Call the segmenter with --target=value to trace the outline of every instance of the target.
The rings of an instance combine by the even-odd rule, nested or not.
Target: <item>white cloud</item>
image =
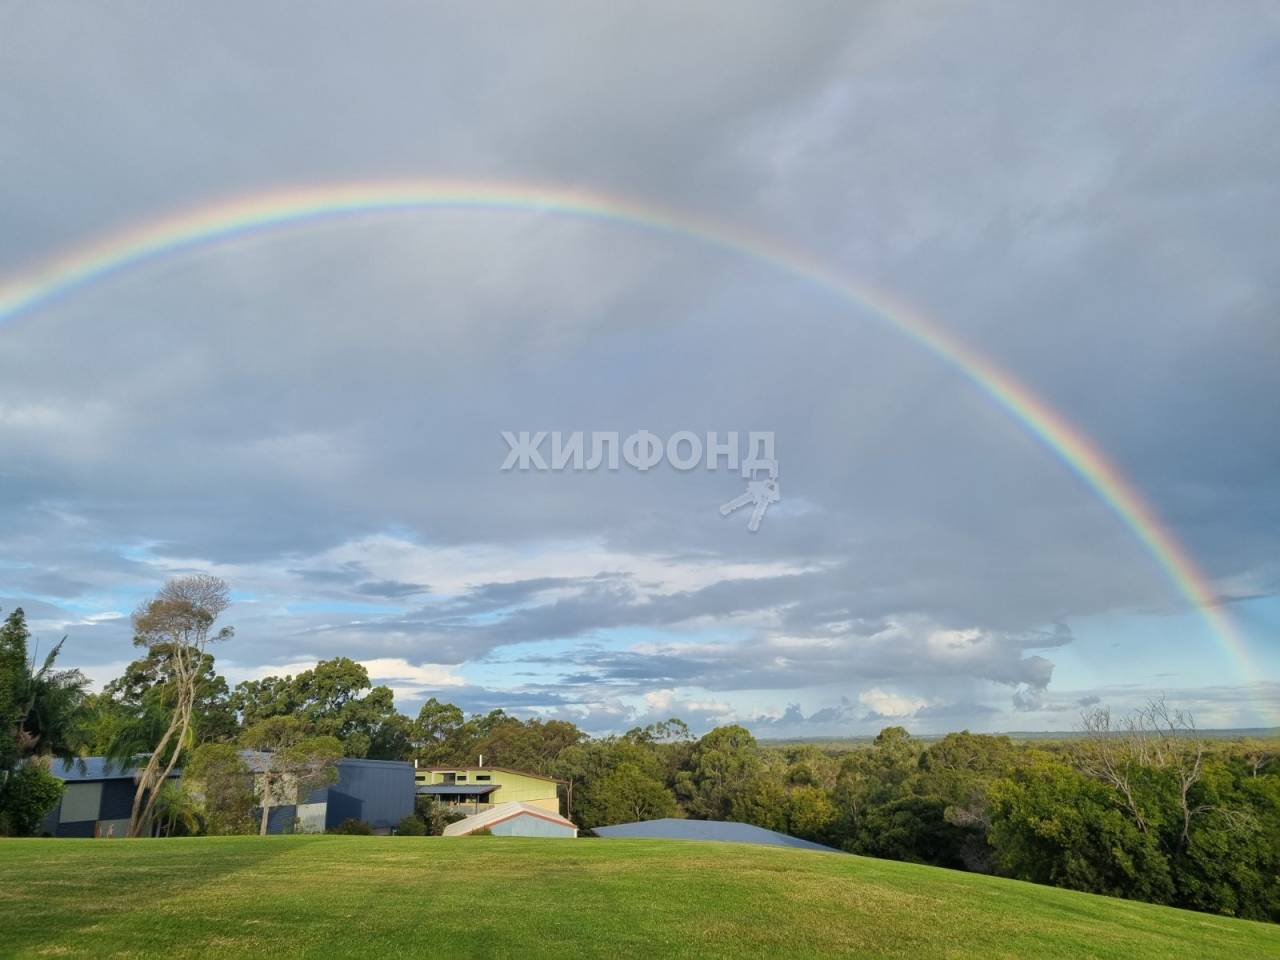
[[[925,699],[887,692],[878,688],[871,688],[858,694],[858,702],[877,714],[888,717],[908,717],[929,704]]]

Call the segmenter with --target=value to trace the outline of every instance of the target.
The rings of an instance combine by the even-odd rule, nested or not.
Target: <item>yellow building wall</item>
[[[419,783],[444,783],[446,771],[454,773],[459,777],[458,782],[470,785],[487,782],[500,787],[490,796],[493,804],[516,801],[528,803],[558,814],[560,809],[556,782],[487,767],[463,768],[459,767],[451,770],[418,770],[416,778]],[[476,780],[477,775],[490,777],[488,781]]]

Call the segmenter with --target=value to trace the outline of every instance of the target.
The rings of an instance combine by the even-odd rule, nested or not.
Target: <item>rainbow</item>
[[[1245,643],[1193,559],[1126,478],[1085,435],[1009,373],[900,300],[867,285],[850,281],[817,259],[791,249],[771,238],[731,225],[611,194],[544,184],[416,179],[332,184],[274,190],[197,207],[110,234],[36,266],[0,288],[0,324],[90,284],[194,248],[230,242],[254,234],[343,217],[445,209],[478,209],[556,214],[629,225],[690,240],[764,263],[853,303],[950,366],[1015,419],[1087,485],[1136,538],[1197,612],[1247,681],[1255,678]]]

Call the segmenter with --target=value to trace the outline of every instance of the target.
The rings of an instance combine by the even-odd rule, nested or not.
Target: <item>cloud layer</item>
[[[702,724],[737,717],[768,731],[860,731],[903,720],[922,728],[1063,725],[1086,698],[1120,702],[1161,685],[1186,691],[1223,723],[1262,723],[1280,664],[1276,651],[1280,466],[1275,218],[1280,212],[1279,19],[1268,4],[1230,19],[1195,4],[1028,10],[1005,3],[841,4],[570,6],[551,18],[517,4],[488,12],[327,7],[308,18],[236,5],[190,13],[14,7],[0,30],[1,168],[0,278],[79,242],[198,203],[298,184],[425,175],[550,182],[617,192],[744,224],[892,292],[1008,367],[1102,446],[1204,567],[1241,622],[1257,675],[1240,676],[1142,547],[1076,476],[962,376],[867,314],[782,272],[684,238],[598,220],[488,210],[367,217],[196,249],[78,291],[0,328],[0,607],[22,602],[47,637],[68,633],[68,655],[103,675],[130,656],[127,613],[168,575],[198,569],[224,574],[235,585],[237,640],[219,655],[238,678],[342,653],[368,663],[409,708],[433,691],[469,705],[569,715],[599,730],[674,711]],[[728,471],[502,472],[502,430],[775,432],[783,498],[754,537],[716,508],[742,488]]]

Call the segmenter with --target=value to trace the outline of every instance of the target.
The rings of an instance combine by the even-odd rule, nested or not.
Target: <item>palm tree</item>
[[[50,651],[38,671],[33,658],[24,677],[20,679],[18,692],[19,718],[16,731],[19,758],[54,756],[69,763],[78,757],[84,742],[82,725],[88,680],[79,670],[54,670],[54,664],[66,637]]]
[[[29,633],[22,608],[16,608],[0,627],[0,658],[5,668],[0,674],[5,711],[3,736],[8,740],[0,756],[12,763],[20,763],[27,759],[53,756],[69,761],[77,757],[83,742],[82,720],[88,680],[79,670],[55,670],[54,665],[66,638],[55,645],[37,670],[34,656],[28,659]]]
[[[190,793],[179,784],[171,780],[162,786],[157,793],[155,811],[158,832],[162,832],[164,836],[185,835],[195,835],[200,832],[201,822],[198,805]]]

